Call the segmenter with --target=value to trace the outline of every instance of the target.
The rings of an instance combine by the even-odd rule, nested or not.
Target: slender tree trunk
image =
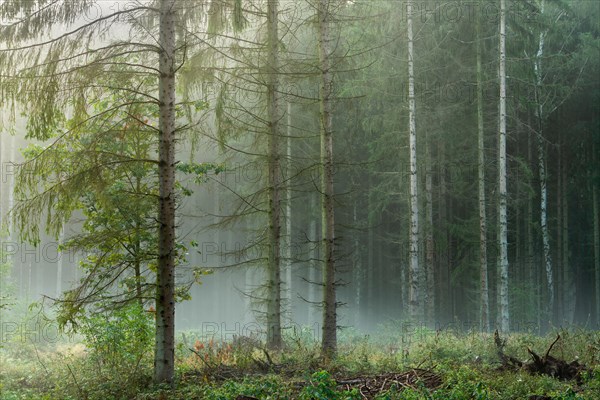
[[[144,301],[142,294],[141,279],[141,268],[140,261],[135,259],[134,263],[135,285],[135,286],[137,301],[140,307],[143,307]]]
[[[593,211],[594,249],[595,293],[596,317],[596,324],[599,329],[600,327],[600,238],[599,203],[600,199],[598,195],[598,188],[597,177],[593,182],[592,196],[593,206]],[[596,154],[594,150],[592,154]]]
[[[434,260],[433,218],[432,179],[432,163],[431,144],[429,134],[426,134],[426,177],[425,181],[426,201],[426,235],[425,239],[426,251],[425,257],[426,271],[427,276],[426,281],[427,286],[426,291],[426,308],[427,320],[431,327],[435,327],[435,283]]]
[[[367,219],[368,220],[367,245],[367,270],[366,274],[367,306],[367,311],[366,315],[367,319],[367,323],[372,323],[372,318],[375,313],[374,300],[374,270],[375,266],[374,261],[375,232],[374,228],[375,222],[375,214],[369,211]],[[368,193],[368,210],[372,210],[374,193],[371,189]],[[401,284],[401,289],[400,289],[402,301],[404,305],[404,297],[403,282]],[[402,268],[400,273],[401,281],[403,281],[402,276]]]
[[[543,254],[544,264],[546,275],[546,281],[548,290],[547,309],[548,318],[552,318],[554,307],[554,288],[553,269],[550,242],[550,237],[547,218],[547,190],[545,156],[545,151],[544,140],[541,131],[541,124],[538,125],[537,140],[538,164],[540,184],[540,225],[542,236]],[[538,111],[541,107],[539,104]]]
[[[359,230],[353,233],[354,237],[353,250],[353,282],[355,286],[354,299],[354,326],[358,327],[360,322],[363,293],[364,275],[364,271],[362,263],[362,253]],[[355,229],[358,227],[358,205],[355,201],[353,208],[353,225]]]
[[[137,300],[141,308],[142,308],[144,304],[144,300],[142,294],[142,287],[141,264],[140,255],[141,249],[140,236],[142,228],[140,222],[136,218],[135,225],[135,239],[134,250],[135,258],[134,263],[135,285]],[[141,194],[141,179],[138,175],[136,178],[136,192],[138,195]],[[141,158],[142,156],[138,154],[137,157]]]
[[[17,141],[15,135],[10,135],[9,145],[9,149],[10,153],[9,164],[3,165],[6,167],[10,165],[12,168],[8,178],[8,203],[7,214],[11,212],[15,204],[14,198],[15,184],[15,169],[12,163],[16,163],[16,155]],[[14,233],[13,225],[14,227],[13,218],[7,218],[7,227],[8,231],[9,239],[14,242],[14,240],[18,236]]]
[[[543,254],[548,292],[547,305],[547,316],[551,321],[554,311],[554,288],[553,269],[550,244],[550,238],[547,217],[547,194],[546,161],[543,133],[543,123],[544,119],[543,106],[541,98],[542,72],[541,62],[544,50],[544,43],[546,32],[544,31],[539,34],[538,48],[534,64],[534,72],[536,81],[535,85],[535,89],[537,129],[536,135],[537,139],[538,163],[540,186],[540,224],[542,236]],[[541,0],[540,12],[544,14],[544,0]]]
[[[55,292],[56,294],[56,298],[59,298],[62,293],[63,272],[64,268],[64,257],[67,255],[61,251],[58,251],[57,269],[56,282],[56,288]],[[65,229],[64,224],[60,232],[59,241],[59,245],[64,244],[65,233]]]
[[[439,313],[444,319],[444,323],[452,320],[451,299],[451,293],[449,253],[449,241],[448,222],[447,185],[446,170],[447,166],[446,161],[446,151],[443,143],[438,146],[438,152],[439,166],[438,170],[439,176],[439,187],[438,202],[439,206],[438,227],[441,233],[439,241],[440,245],[439,258],[439,269],[438,274],[439,278]]]
[[[476,24],[477,34],[477,110],[478,136],[478,189],[479,211],[480,255],[479,261],[480,267],[480,323],[481,329],[485,332],[490,332],[489,315],[488,267],[487,262],[487,229],[486,206],[485,181],[485,142],[483,112],[483,85],[482,62],[481,35],[481,19],[480,12],[478,12]]]
[[[159,55],[159,99],[160,103],[159,120],[159,230],[157,284],[156,303],[156,336],[154,366],[154,378],[156,383],[174,384],[174,368],[175,278],[174,272],[175,250],[175,193],[174,189],[175,179],[175,73],[175,0],[162,0],[160,4],[160,23],[159,44],[161,49]]]
[[[0,229],[4,229],[6,227],[8,235],[8,241],[15,243],[17,236],[13,229],[14,225],[13,218],[9,217],[9,214],[14,206],[15,177],[14,166],[11,164],[16,162],[16,155],[17,141],[15,135],[9,135],[9,139],[8,143],[9,149],[7,150],[8,160],[2,165],[6,168],[11,167],[11,172],[7,174],[7,179],[6,186],[2,185],[7,188],[7,207],[5,213],[6,226],[0,227]],[[25,267],[23,261],[12,258],[13,264],[19,271],[19,297],[23,296],[24,290],[24,282],[23,271]]]
[[[281,110],[278,73],[279,65],[278,45],[279,41],[278,32],[278,0],[271,0],[267,2],[268,40],[269,59],[268,63],[269,83],[267,87],[268,95],[269,131],[269,164],[268,168],[269,222],[268,293],[267,306],[267,347],[272,349],[281,348],[282,343],[281,332],[281,218],[281,211],[280,144],[280,136]]]
[[[245,289],[244,302],[243,302],[245,310],[252,310],[252,298],[251,293],[252,289],[255,285],[255,277],[253,269],[247,267],[244,272],[245,284]],[[244,315],[244,324],[251,324],[254,320],[251,312],[246,312]]]
[[[556,302],[557,308],[556,313],[558,321],[565,321],[567,307],[565,303],[568,296],[566,292],[567,288],[564,278],[565,274],[563,260],[564,256],[563,251],[563,240],[562,236],[563,232],[563,203],[562,205],[563,197],[562,164],[562,148],[558,147],[557,166],[557,182],[556,201],[557,205],[556,210],[557,219],[556,234],[556,257],[557,263],[555,267],[556,278],[555,282],[556,294]]]
[[[334,198],[333,169],[333,137],[332,114],[332,100],[333,78],[331,69],[330,36],[330,7],[329,0],[319,0],[318,11],[319,33],[319,59],[321,72],[320,106],[321,163],[322,167],[321,182],[322,204],[322,236],[324,252],[322,256],[324,261],[323,280],[324,287],[323,310],[322,354],[326,357],[331,357],[335,355],[337,344],[337,321],[335,276],[334,239]]]
[[[533,185],[532,175],[528,174],[528,183],[529,193],[527,201],[527,223],[526,227],[527,243],[527,266],[529,273],[529,287],[534,294],[531,299],[530,305],[532,311],[531,315],[537,316],[537,325],[540,326],[540,315],[541,291],[538,283],[538,269],[535,263],[534,245],[533,224],[534,213],[533,212],[533,197],[532,193]],[[527,131],[528,165],[534,165],[533,151],[532,134],[530,127]],[[527,113],[528,122],[528,126],[531,127],[531,114]]]
[[[4,230],[5,220],[5,199],[4,201],[5,194],[10,187],[9,186],[7,180],[6,168],[7,162],[5,159],[5,146],[0,139],[0,183],[5,190],[0,191],[0,231]]]
[[[499,258],[498,262],[499,278],[499,327],[502,332],[508,332],[510,328],[509,324],[508,263],[507,220],[507,187],[506,156],[506,42],[506,7],[505,0],[500,0],[500,44],[499,55],[500,59],[499,70],[500,91],[499,112],[499,141],[498,154],[499,158],[498,169],[498,195],[499,199],[498,212],[498,227],[499,231],[498,238]]]
[[[216,242],[216,253],[207,257],[216,265],[223,266],[227,247],[226,232],[227,228],[222,228],[217,231],[215,236]],[[222,187],[218,187],[215,191],[214,202],[213,219],[215,226],[217,225],[220,220],[219,216],[228,213],[224,208],[223,193]],[[226,286],[225,269],[217,269],[214,274],[215,286],[221,288]],[[227,309],[224,301],[218,301],[215,307],[215,313],[218,315],[224,315]]]
[[[244,324],[256,323],[255,314],[248,311],[252,310],[252,296],[251,294],[254,287],[256,287],[256,269],[251,267],[243,267],[244,273],[245,287],[244,291],[245,295],[243,297],[243,308],[247,311],[244,315],[244,319],[243,320]],[[235,259],[236,264],[247,258],[247,250],[244,250],[244,246],[240,246],[240,250]],[[239,226],[239,232],[247,232],[250,230],[249,225],[249,221],[243,220]],[[261,276],[260,282],[264,282],[264,278]],[[219,214],[216,212],[215,216]]]
[[[318,228],[316,218],[310,218],[308,235],[310,248],[309,277],[308,276],[309,284],[308,293],[309,297],[308,320],[310,324],[315,324],[318,322],[318,318],[316,314],[315,304],[319,302],[317,291],[317,285],[320,284],[318,271],[320,266],[318,262],[320,255],[318,239]],[[309,210],[316,210],[318,207],[317,194],[310,194],[310,205]]]
[[[287,179],[286,186],[286,211],[285,213],[286,217],[285,256],[286,288],[286,295],[288,315],[291,321],[294,321],[292,291],[293,293],[292,260],[292,202],[292,139],[291,141],[292,106],[291,102],[287,102],[287,128],[286,151],[286,159],[287,157],[286,168]]]
[[[599,164],[597,158],[597,149],[594,140],[592,143],[592,149],[593,165],[594,167],[592,177],[592,191],[593,213],[593,237],[594,259],[595,283],[595,301],[596,323],[597,329],[600,329],[600,214],[599,205],[600,199],[598,192],[598,186],[599,176],[598,178]]]
[[[27,271],[27,282],[25,299],[29,302],[32,298],[32,286],[33,286],[32,282],[33,270],[32,261],[29,261]]]
[[[514,239],[515,247],[514,268],[515,272],[514,277],[514,281],[520,283],[525,281],[525,272],[523,267],[522,252],[522,248],[521,244],[522,240],[521,235],[521,209],[520,205],[521,193],[520,189],[521,185],[517,184],[515,187],[515,193],[514,198],[519,200],[514,207],[514,212],[515,214],[514,221],[515,241]],[[513,118],[515,125],[515,137],[520,138],[521,136],[521,124],[519,120],[518,111],[514,109]],[[517,167],[515,177],[516,182],[522,182],[522,178],[519,170]],[[520,140],[517,140],[515,154],[521,154],[520,145]],[[519,314],[519,318],[523,319],[523,314]]]
[[[568,180],[567,167],[568,163],[565,159],[562,163],[562,210],[562,261],[564,289],[565,316],[564,317],[568,326],[574,323],[575,311],[576,287],[571,269],[570,260],[569,231],[569,221],[568,188]]]
[[[421,273],[419,262],[419,214],[418,191],[417,155],[416,138],[416,115],[414,77],[413,31],[413,23],[412,14],[413,2],[410,0],[407,3],[407,26],[408,48],[408,83],[409,91],[408,95],[409,105],[409,138],[410,160],[410,252],[410,260],[409,307],[409,312],[412,319],[418,321],[422,316],[420,301],[419,285]]]

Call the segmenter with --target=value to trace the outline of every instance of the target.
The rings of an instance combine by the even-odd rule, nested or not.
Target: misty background
[[[596,330],[600,326],[598,228],[599,144],[599,4],[594,1],[568,1],[541,9],[532,2],[510,2],[507,42],[508,95],[508,209],[509,300],[512,330],[544,333],[550,326],[581,326]],[[480,329],[480,238],[479,234],[476,45],[482,43],[485,180],[490,319],[495,326],[499,295],[497,227],[498,25],[496,1],[480,3],[417,1],[414,49],[420,224],[421,301],[428,304],[427,316],[411,323],[438,329]],[[406,15],[400,1],[346,2],[336,8],[334,82],[334,123],[336,263],[338,285],[338,326],[374,333],[383,324],[400,324],[408,319],[410,231]],[[186,162],[214,162],[224,166],[221,173],[210,172],[201,183],[179,172],[178,180],[191,194],[179,196],[177,238],[188,247],[186,260],[176,268],[179,282],[188,281],[196,266],[212,271],[190,288],[191,299],[176,305],[177,330],[199,329],[223,335],[262,332],[261,307],[256,295],[265,281],[267,179],[264,71],[264,15],[249,15],[246,30],[239,34],[207,35],[205,56],[193,61],[180,80],[181,90],[208,105],[195,116],[202,122],[178,141],[177,159]],[[321,314],[320,199],[318,82],[315,77],[316,40],[311,23],[311,7],[285,1],[281,7],[283,60],[281,89],[284,99],[281,173],[285,181],[282,286],[284,327],[303,327],[320,336]],[[57,239],[44,233],[38,246],[21,241],[8,215],[17,200],[14,193],[16,165],[24,160],[20,151],[29,145],[24,121],[20,116],[13,131],[0,134],[2,252],[11,266],[10,277],[17,300],[27,303],[43,300],[49,305],[82,277],[78,264],[86,254],[58,251],[58,244],[81,231],[83,216],[76,211]],[[546,309],[549,294],[540,219],[540,165],[546,167],[547,210],[554,278],[553,309]],[[549,113],[536,126],[534,65],[541,32],[546,32],[544,62],[544,104]],[[546,158],[540,164],[536,135],[542,135]],[[197,83],[186,86],[186,79],[193,75]],[[480,33],[476,33],[476,15],[480,15]]]

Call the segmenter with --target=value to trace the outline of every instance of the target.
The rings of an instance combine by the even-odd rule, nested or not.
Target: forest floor
[[[287,334],[285,350],[279,352],[265,351],[255,339],[242,337],[226,342],[202,339],[198,332],[180,332],[176,355],[176,389],[151,385],[152,359],[151,349],[131,347],[124,331],[98,329],[98,337],[84,345],[71,339],[42,343],[34,340],[24,341],[17,335],[3,338],[0,354],[0,399],[57,400],[114,400],[118,399],[161,400],[182,400],[205,399],[217,400],[290,399],[381,399],[578,399],[593,400],[600,399],[600,332],[585,330],[557,330],[543,337],[527,333],[516,333],[500,338],[478,332],[460,333],[449,330],[435,331],[424,329],[405,331],[400,323],[389,323],[376,334],[364,335],[348,330],[341,331],[338,355],[335,360],[325,361],[319,358],[319,346],[307,331]],[[564,365],[578,367],[573,375],[560,379],[558,369],[538,370],[535,366],[536,360],[532,353],[547,361],[565,361]]]

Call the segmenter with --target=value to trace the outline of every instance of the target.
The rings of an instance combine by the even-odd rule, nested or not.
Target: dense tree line
[[[456,319],[486,328],[482,295],[489,288],[491,326],[508,326],[500,323],[502,298],[509,300],[507,312],[517,330],[528,324],[589,323],[597,319],[591,295],[596,278],[593,226],[598,224],[594,210],[593,189],[597,184],[595,143],[599,137],[593,110],[597,81],[592,72],[597,61],[597,25],[587,18],[599,10],[588,2],[506,2],[506,103],[507,255],[502,255],[501,220],[495,210],[502,197],[502,183],[498,179],[502,151],[498,140],[500,88],[500,2],[476,3],[472,13],[446,14],[461,8],[455,3],[420,2],[415,20],[417,24],[414,55],[417,99],[417,150],[420,161],[421,216],[425,216],[420,251],[422,300],[430,303],[429,324],[444,324]],[[352,142],[357,159],[365,162],[352,173],[368,175],[360,180],[372,186],[357,199],[370,214],[376,201],[378,215],[361,217],[366,231],[359,242],[370,243],[369,235],[375,235],[376,248],[371,250],[382,260],[373,262],[367,253],[360,264],[373,267],[374,286],[400,284],[398,290],[377,291],[381,296],[365,296],[365,301],[380,301],[378,308],[400,297],[406,307],[410,301],[408,232],[410,163],[406,150],[407,143],[407,77],[396,64],[407,57],[402,48],[402,27],[396,26],[397,44],[383,47],[370,68],[356,74],[348,81],[355,91],[360,84],[364,93],[373,93],[355,101],[356,119],[340,131],[355,133],[356,140]],[[508,296],[502,296],[502,268],[495,260],[499,257],[508,259]],[[572,114],[566,110],[584,98],[587,117]],[[586,207],[590,217],[586,223],[569,217]],[[578,160],[564,160],[565,154],[575,151]],[[563,169],[584,168],[574,177]],[[392,5],[383,15],[403,12]],[[576,128],[567,144],[561,137]],[[368,41],[383,37],[381,32],[375,31]],[[390,283],[389,276],[398,276],[398,282]],[[573,233],[588,240],[574,240]],[[400,191],[402,202],[395,197]]]

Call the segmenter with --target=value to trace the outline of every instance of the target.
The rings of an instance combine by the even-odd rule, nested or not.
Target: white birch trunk
[[[542,75],[542,69],[541,62],[543,55],[545,38],[547,30],[539,33],[538,48],[534,64],[535,84],[536,114],[537,123],[538,127],[536,136],[537,138],[538,163],[540,186],[540,224],[542,236],[544,264],[548,291],[547,308],[547,318],[552,319],[554,308],[554,286],[553,271],[547,213],[547,191],[546,160],[543,133],[544,110],[541,97]],[[540,11],[543,15],[545,2],[541,0]]]
[[[508,265],[507,213],[506,138],[506,28],[506,7],[505,0],[500,0],[500,13],[499,78],[499,134],[498,155],[499,159],[498,166],[498,195],[499,199],[498,208],[498,226],[499,230],[498,237],[499,259],[498,258],[499,282],[499,327],[501,332],[508,332],[510,328],[509,323]]]
[[[409,105],[409,137],[410,159],[410,250],[410,265],[409,269],[410,273],[409,292],[409,311],[411,318],[416,321],[422,317],[421,306],[420,308],[419,278],[421,274],[419,263],[419,215],[418,192],[417,158],[416,137],[416,128],[415,115],[416,111],[415,100],[414,75],[413,38],[413,24],[412,13],[413,1],[409,0],[407,4],[407,26],[408,48],[408,81],[409,91],[408,95]]]
[[[432,177],[432,165],[431,142],[428,134],[426,134],[426,175],[425,182],[426,204],[426,233],[425,238],[426,252],[425,256],[426,272],[426,295],[425,299],[427,320],[431,327],[435,327],[435,279],[434,258],[433,217],[433,197],[432,192],[433,188]]]
[[[551,318],[553,313],[554,293],[554,288],[553,271],[547,215],[547,189],[546,178],[545,155],[545,150],[542,134],[538,131],[537,136],[538,164],[540,184],[540,226],[542,235],[543,253],[544,264],[546,275],[546,279],[548,291],[547,308],[548,317]]]
[[[480,242],[480,323],[481,329],[485,332],[490,332],[489,315],[489,301],[488,278],[487,251],[487,229],[486,206],[485,181],[485,142],[483,112],[483,89],[481,35],[481,15],[478,11],[476,24],[477,34],[477,110],[478,136],[478,187]]]

